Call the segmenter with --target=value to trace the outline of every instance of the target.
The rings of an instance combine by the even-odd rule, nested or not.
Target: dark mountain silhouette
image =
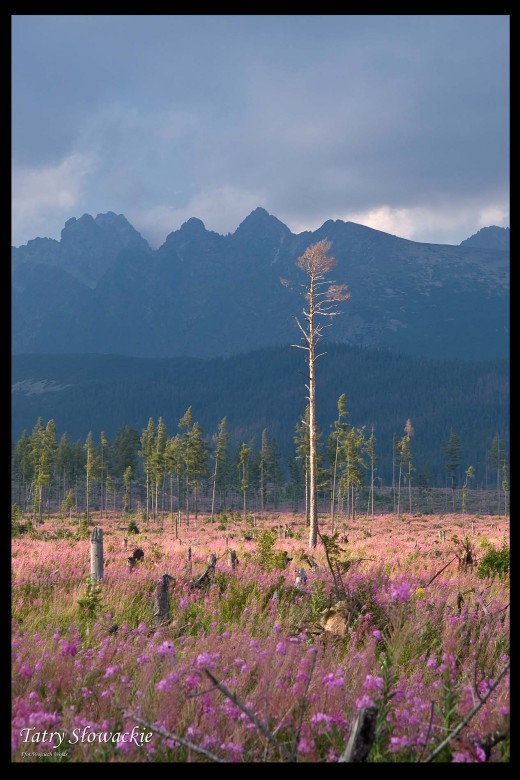
[[[202,357],[227,356],[265,347],[293,343],[300,338],[293,317],[301,312],[303,302],[297,291],[306,278],[294,263],[308,246],[325,237],[333,243],[331,251],[338,261],[332,278],[349,286],[351,297],[327,334],[329,340],[417,355],[445,357],[491,358],[508,356],[509,253],[503,249],[416,243],[353,223],[328,220],[319,230],[294,235],[284,224],[261,208],[256,209],[228,236],[206,230],[200,219],[192,218],[171,234],[155,252],[123,216],[111,213],[68,220],[59,242],[41,237],[13,250],[13,290],[12,341],[14,353],[108,353],[153,357],[193,356]]]

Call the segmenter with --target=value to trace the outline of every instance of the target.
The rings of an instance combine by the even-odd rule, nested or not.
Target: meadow
[[[481,565],[490,551],[497,553],[508,546],[509,522],[490,515],[381,515],[339,525],[339,537],[329,547],[328,561],[322,543],[309,555],[303,516],[287,512],[241,517],[237,514],[210,521],[207,515],[181,525],[177,539],[169,517],[161,523],[137,521],[140,533],[128,534],[128,517],[92,517],[104,531],[104,578],[98,586],[86,585],[90,569],[90,527],[57,516],[12,540],[12,760],[56,762],[337,762],[342,755],[359,712],[375,706],[375,731],[368,762],[509,762],[509,573]],[[153,594],[164,573],[169,573],[169,623],[153,628]],[[193,581],[205,571],[210,553],[218,556],[213,579],[204,587],[193,587]],[[131,568],[127,559],[138,546],[145,557]],[[228,550],[235,549],[239,565],[231,567]],[[320,516],[321,533],[328,533],[329,518]]]

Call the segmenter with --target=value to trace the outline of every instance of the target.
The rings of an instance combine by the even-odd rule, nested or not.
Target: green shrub
[[[282,570],[284,570],[292,559],[289,558],[286,550],[281,551],[273,551],[272,563],[272,567]]]
[[[500,549],[490,545],[480,562],[477,571],[477,576],[482,579],[487,578],[492,578],[496,576],[503,577],[508,574],[510,567],[510,551],[505,542]]]
[[[11,507],[11,535],[14,537],[18,536],[26,530],[23,521],[23,513],[21,508],[18,504],[14,503]]]
[[[101,599],[101,586],[97,583],[93,584],[90,574],[86,579],[86,595],[76,600],[85,619],[92,621],[101,608],[102,604]]]
[[[267,570],[271,570],[277,563],[275,552],[273,548],[277,538],[276,534],[273,531],[265,530],[258,535],[256,542],[256,555],[257,561],[262,569]]]
[[[75,534],[75,538],[79,540],[79,539],[83,539],[90,538],[90,525],[92,525],[85,514],[81,519],[77,530]]]
[[[127,527],[127,533],[132,534],[139,534],[139,529],[134,519],[132,519],[129,523]]]

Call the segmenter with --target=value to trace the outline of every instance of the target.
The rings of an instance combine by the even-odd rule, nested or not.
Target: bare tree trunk
[[[170,474],[170,512],[172,524],[173,526],[173,470]]]
[[[39,485],[38,490],[38,524],[42,524],[43,510],[43,485]]]
[[[309,508],[310,517],[309,540],[309,548],[317,547],[318,525],[318,514],[316,490],[317,478],[317,464],[316,413],[315,380],[315,344],[314,321],[314,278],[309,293],[309,408],[309,446],[310,450],[309,477],[309,489],[310,493]]]
[[[175,538],[178,539],[178,529],[181,523],[181,518],[180,495],[180,472],[181,471],[177,470],[177,514],[175,534],[176,534]]]
[[[398,488],[397,509],[397,515],[400,516],[400,504],[401,484],[401,467],[400,465],[399,470]]]
[[[104,507],[103,500],[103,493],[104,481],[103,479],[104,469],[103,454],[102,452],[101,469],[100,492],[100,509],[101,511],[100,516],[102,520],[104,516],[103,507]]]
[[[86,511],[87,523],[89,519],[89,501],[90,487],[89,472],[89,468],[87,468],[86,483]]]
[[[308,467],[307,462],[308,458],[306,456],[305,475],[305,507],[306,527],[310,526],[309,509],[309,491],[308,484],[309,480],[308,471]]]
[[[331,534],[334,534],[335,528],[335,493],[337,470],[338,455],[339,445],[339,426],[338,428],[336,442],[336,447],[334,467],[333,476],[332,488],[331,503]]]
[[[334,258],[327,255],[331,245],[326,239],[308,248],[296,264],[309,275],[309,285],[304,295],[306,303],[303,312],[306,323],[306,329],[296,320],[304,338],[304,346],[299,347],[307,351],[309,375],[308,389],[309,414],[309,548],[317,547],[318,529],[317,468],[316,384],[315,363],[318,357],[315,353],[315,347],[320,338],[323,325],[319,325],[319,318],[336,316],[335,304],[350,297],[346,285],[331,284],[327,290],[323,290],[326,275],[335,264]]]
[[[215,522],[214,521],[214,512],[215,502],[216,486],[217,474],[218,460],[215,456],[215,469],[213,479],[212,497],[211,512],[211,523]]]
[[[186,471],[186,527],[189,528],[189,469],[188,464],[187,462]]]
[[[394,514],[396,511],[396,501],[395,478],[395,433],[392,442],[392,482],[393,504],[393,508]]]
[[[149,495],[150,491],[149,486],[149,469],[148,464],[147,462],[146,473],[146,521],[148,524],[149,518]]]
[[[264,510],[264,467],[263,456],[261,453],[260,470],[260,507],[261,515],[263,518]]]
[[[372,522],[374,519],[374,466],[372,461],[371,466],[371,514]]]

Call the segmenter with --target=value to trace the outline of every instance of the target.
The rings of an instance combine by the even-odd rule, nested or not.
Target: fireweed
[[[287,569],[267,571],[255,562],[255,541],[229,540],[241,563],[234,571],[227,565],[226,544],[217,530],[201,522],[182,535],[182,546],[169,529],[161,534],[151,529],[135,538],[146,558],[131,571],[127,566],[121,531],[108,522],[105,533],[105,578],[101,587],[101,610],[86,629],[78,599],[84,596],[89,557],[89,540],[20,538],[13,540],[12,639],[13,681],[13,760],[22,761],[21,750],[49,754],[50,743],[23,744],[22,729],[62,733],[131,731],[135,725],[128,712],[193,742],[229,762],[280,760],[280,754],[238,706],[213,687],[204,672],[206,668],[251,709],[298,761],[336,761],[344,749],[353,722],[360,708],[374,704],[378,707],[376,738],[369,761],[417,761],[423,759],[474,706],[507,661],[509,628],[508,589],[506,580],[480,581],[472,570],[462,571],[453,563],[429,585],[429,581],[449,560],[449,548],[430,527],[435,519],[412,519],[401,527],[387,517],[371,521],[372,537],[365,539],[363,519],[348,531],[351,566],[342,576],[351,612],[344,637],[319,632],[320,612],[336,600],[322,550],[313,553],[320,569],[309,571],[305,589],[295,588],[295,568],[307,551],[297,537],[277,540],[275,547],[293,558]],[[70,745],[66,761],[203,761],[207,759],[175,741],[155,734],[148,744],[83,742]],[[479,742],[494,731],[507,729],[509,712],[507,675],[486,703],[440,757],[441,761],[478,762],[487,758]],[[174,578],[170,586],[170,626],[151,630],[153,591],[165,571]],[[207,593],[190,588],[190,581],[206,568],[209,551],[218,554],[216,576]],[[493,748],[490,761],[508,760],[504,742]],[[486,518],[478,521],[488,537],[501,544]],[[441,521],[449,532],[460,519],[451,515]],[[294,515],[276,517],[276,523],[295,523]],[[191,570],[187,567],[187,546],[192,548]],[[38,760],[65,760],[46,756]]]

